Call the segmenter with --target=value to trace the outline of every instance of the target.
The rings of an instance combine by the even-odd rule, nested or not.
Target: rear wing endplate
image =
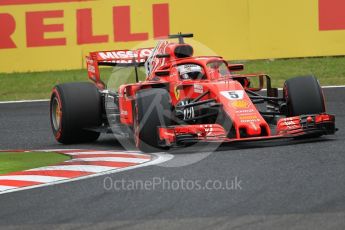
[[[99,66],[109,66],[130,67],[132,66],[136,68],[139,66],[144,66],[145,62],[146,62],[147,58],[151,56],[153,48],[144,48],[136,50],[120,50],[104,51],[92,52],[86,57],[86,61],[88,73],[88,77],[98,85],[102,88],[105,88],[105,84],[101,81],[100,76]]]

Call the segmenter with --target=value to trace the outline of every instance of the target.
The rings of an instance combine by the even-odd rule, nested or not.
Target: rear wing
[[[138,66],[144,66],[144,65],[149,56],[150,57],[152,53],[154,48],[144,48],[136,50],[122,50],[102,51],[92,52],[86,57],[86,61],[88,73],[88,77],[98,85],[102,88],[105,88],[105,84],[101,81],[100,76],[99,66],[114,66],[131,67],[131,66],[135,67],[136,71]]]

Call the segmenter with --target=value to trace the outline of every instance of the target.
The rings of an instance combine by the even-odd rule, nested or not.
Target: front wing
[[[334,115],[326,114],[316,114],[312,115],[304,115],[279,119],[277,123],[275,135],[261,136],[247,137],[243,138],[239,136],[235,138],[228,138],[226,130],[219,124],[205,124],[183,125],[164,127],[158,127],[160,142],[161,146],[175,146],[198,142],[215,142],[228,143],[244,141],[255,141],[275,139],[313,136],[334,134],[337,130],[335,127],[335,119]]]

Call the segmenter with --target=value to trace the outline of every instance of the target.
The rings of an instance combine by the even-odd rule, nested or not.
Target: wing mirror
[[[164,77],[166,77],[170,75],[170,71],[168,70],[159,70],[155,71],[155,76]]]
[[[235,75],[234,74],[233,79],[239,81],[245,89],[247,89],[251,91],[260,91],[263,89],[265,81],[264,82],[264,77],[267,75],[258,74],[260,75],[254,74],[247,74],[245,75]],[[269,83],[270,85],[270,82]]]
[[[239,71],[243,71],[244,69],[244,65],[242,64],[228,64],[228,67],[230,72]]]

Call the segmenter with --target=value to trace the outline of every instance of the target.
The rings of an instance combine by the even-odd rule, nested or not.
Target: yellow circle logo
[[[231,101],[231,106],[235,108],[244,109],[249,107],[250,105],[250,103],[244,100],[237,100],[232,102]]]

